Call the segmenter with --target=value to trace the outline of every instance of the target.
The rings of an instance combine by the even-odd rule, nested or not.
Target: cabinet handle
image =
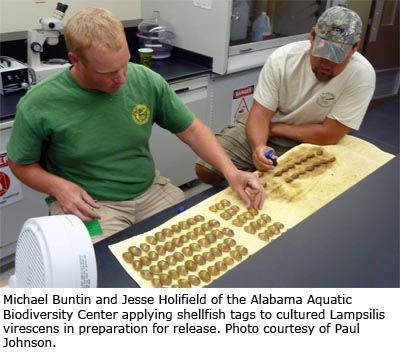
[[[189,91],[189,87],[185,87],[185,88],[174,90],[176,94],[184,93],[185,92]]]
[[[240,50],[240,54],[241,53],[251,52],[252,50],[252,48],[247,48],[249,49]]]

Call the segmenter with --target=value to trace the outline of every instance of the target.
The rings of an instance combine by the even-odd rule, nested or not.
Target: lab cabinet
[[[210,126],[214,132],[218,132],[223,128],[236,122],[237,117],[249,112],[250,109],[253,102],[253,96],[255,88],[258,82],[259,75],[261,71],[261,67],[251,69],[222,76],[213,75],[210,84],[210,94],[212,105],[212,110],[210,114]]]
[[[194,152],[175,135],[164,129],[154,124],[150,141],[150,148],[156,164],[156,167],[162,175],[171,179],[173,184],[179,186],[197,178],[194,168],[197,157]],[[207,124],[209,123],[209,108],[208,87],[209,75],[186,79],[183,81],[171,82],[169,83],[173,90],[178,94],[181,99],[197,117]]]
[[[11,202],[7,205],[0,207],[0,264],[2,265],[8,262],[6,258],[15,253],[16,242],[24,222],[28,219],[34,217],[44,216],[48,215],[48,207],[45,201],[47,195],[33,190],[26,186],[21,184],[22,199],[15,202]],[[0,136],[1,152],[3,153],[5,150],[10,137],[13,124],[13,120],[8,120],[0,123]],[[10,257],[10,261],[13,261],[12,257]]]

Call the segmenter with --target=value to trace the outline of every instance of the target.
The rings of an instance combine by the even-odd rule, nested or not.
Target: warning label
[[[238,89],[233,90],[232,106],[231,117],[231,123],[234,124],[236,123],[238,118],[243,115],[249,112],[253,101],[253,97],[255,85],[251,85]]]
[[[240,89],[234,90],[233,95],[233,99],[237,99],[248,95],[252,95],[254,92],[254,85],[253,85]]]
[[[8,165],[7,160],[8,162],[8,157],[6,153],[2,153],[4,154],[0,154],[0,168],[3,167],[7,166]]]

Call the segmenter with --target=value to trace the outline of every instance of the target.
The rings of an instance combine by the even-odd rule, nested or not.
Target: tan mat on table
[[[369,143],[351,136],[345,136],[337,145],[321,146],[302,144],[290,150],[278,159],[278,166],[273,171],[259,174],[260,180],[265,185],[266,198],[263,210],[246,209],[238,196],[229,187],[176,216],[152,230],[110,246],[111,250],[123,267],[141,287],[202,287],[208,284],[271,242],[277,239],[281,233],[293,227],[394,157]]]

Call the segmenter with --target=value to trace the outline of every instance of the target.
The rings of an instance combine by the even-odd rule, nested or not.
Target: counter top
[[[211,58],[198,54],[193,53],[182,49],[174,48],[170,58],[162,59],[153,59],[151,68],[165,78],[168,82],[181,80],[187,78],[211,73],[212,69],[212,62]],[[132,56],[131,61],[135,63],[139,63],[139,57],[137,52]]]
[[[279,287],[306,287],[310,288],[323,287],[357,288],[362,287],[400,287],[399,272],[399,197],[400,157],[397,156],[287,232],[283,233],[279,238],[250,257],[212,283],[209,287],[252,287],[256,288]],[[211,188],[193,198],[159,213],[96,244],[95,249],[98,268],[98,287],[139,287],[124,270],[109,249],[109,245],[150,230],[176,215],[180,206],[190,207],[221,190],[223,188]]]
[[[179,49],[174,49],[174,50],[170,58],[164,59],[157,59],[153,60],[153,70],[161,75],[169,82],[176,81],[211,73],[212,69],[212,63],[210,58],[201,55],[195,54]],[[20,91],[3,95],[0,95],[0,121],[3,121],[11,119],[15,116],[16,110],[16,106],[19,100],[27,91],[22,90]],[[134,55],[131,59],[132,62],[138,63],[138,55]]]

